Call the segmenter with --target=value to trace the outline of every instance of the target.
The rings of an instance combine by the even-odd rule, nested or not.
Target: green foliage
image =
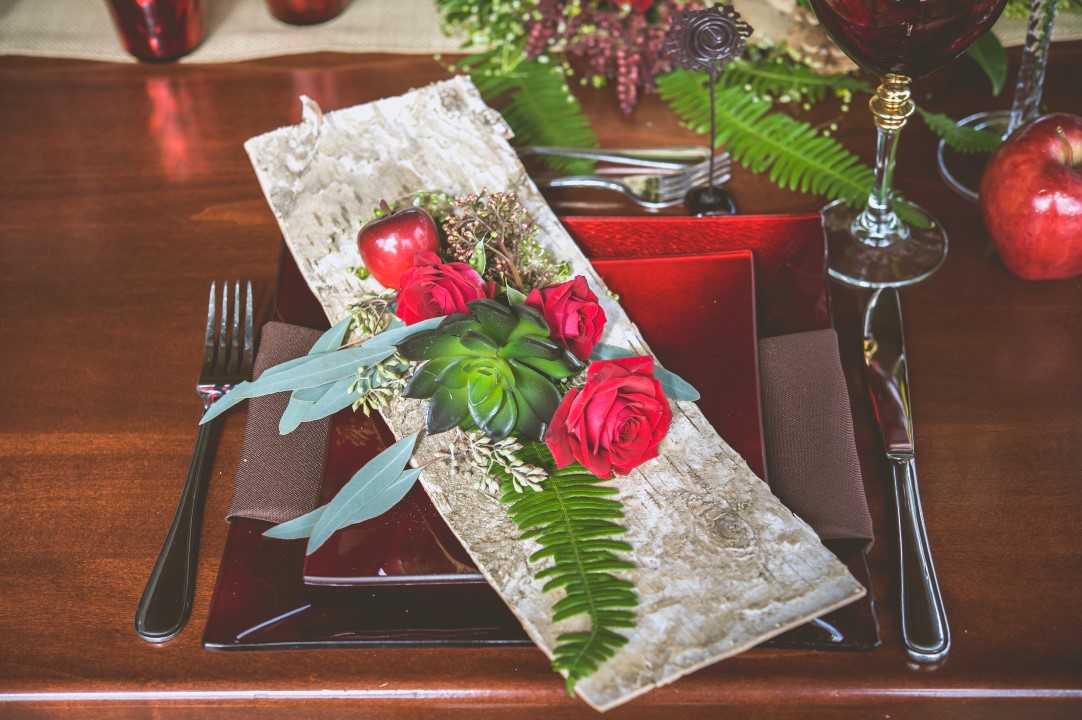
[[[598,147],[597,137],[567,83],[564,68],[559,64],[521,58],[510,67],[506,67],[506,58],[502,49],[479,54],[465,60],[460,64],[468,72],[485,100],[498,109],[513,131],[518,144],[579,147]],[[572,158],[546,157],[544,161],[553,171],[570,174],[592,174],[594,165],[592,161]]]
[[[967,52],[967,56],[976,62],[984,71],[991,82],[993,95],[999,96],[1007,75],[1007,56],[1006,51],[994,33],[988,32],[979,39]]]
[[[545,467],[550,475],[538,491],[517,492],[509,478],[501,485],[502,502],[524,538],[534,538],[543,548],[529,558],[535,563],[550,557],[553,564],[534,575],[545,580],[545,592],[562,588],[567,594],[554,605],[554,622],[586,614],[591,622],[588,631],[562,633],[557,639],[553,668],[566,673],[568,690],[572,693],[576,682],[591,674],[628,641],[617,629],[634,628],[638,598],[633,583],[612,573],[632,569],[635,565],[616,554],[633,551],[630,545],[616,538],[627,530],[619,523],[624,517],[622,505],[614,496],[619,492],[576,463],[562,470],[556,469],[551,454],[542,443],[530,443],[520,453],[525,462]]]
[[[863,207],[871,194],[874,178],[873,171],[836,140],[826,136],[812,126],[783,113],[771,112],[771,101],[750,95],[741,87],[723,87],[716,90],[717,133],[714,146],[724,145],[735,161],[754,172],[767,172],[770,180],[782,188],[810,193],[832,200],[842,200],[853,208]],[[683,70],[678,70],[658,77],[658,92],[685,125],[698,133],[709,133],[710,99],[704,75]],[[921,216],[912,213],[906,203],[896,196],[895,208],[901,218],[912,225],[923,226]]]
[[[418,433],[414,433],[397,442],[364,465],[330,502],[311,512],[265,531],[265,536],[283,539],[309,538],[306,553],[311,554],[324,544],[337,530],[382,515],[401,500],[413,485],[420,473],[420,469],[405,469],[418,440]]]
[[[1002,137],[995,133],[983,130],[959,126],[950,118],[945,115],[928,112],[918,106],[918,112],[930,129],[938,136],[945,141],[948,146],[962,153],[991,153],[1001,145],[1003,141]]]
[[[469,312],[449,315],[437,329],[415,334],[397,346],[400,355],[409,360],[426,361],[415,373],[403,392],[405,398],[430,398],[427,421],[428,432],[433,434],[459,427],[465,430],[478,429],[494,440],[504,439],[513,433],[526,438],[541,439],[562,397],[556,382],[575,376],[584,369],[582,363],[565,348],[550,339],[548,325],[539,311],[524,305],[506,305],[494,300],[482,299],[468,303]]]
[[[873,172],[836,140],[827,137],[810,125],[782,113],[771,113],[771,101],[752,97],[740,87],[720,88],[716,94],[717,130],[714,145],[724,145],[735,161],[755,172],[768,171],[770,180],[784,188],[809,192],[832,199],[842,199],[854,206],[862,206],[871,192]],[[679,70],[657,78],[659,93],[686,125],[701,134],[709,131],[710,98],[702,74]]]
[[[772,56],[759,59],[739,58],[732,63],[718,80],[722,87],[739,87],[761,97],[787,98],[793,102],[802,99],[812,102],[821,101],[829,95],[847,91],[851,92],[872,93],[874,88],[859,78],[847,73],[819,74],[809,67],[782,56]]]

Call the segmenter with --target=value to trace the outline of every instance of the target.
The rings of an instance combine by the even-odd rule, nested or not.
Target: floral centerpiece
[[[326,332],[307,357],[268,369],[257,380],[240,384],[206,414],[204,423],[243,399],[285,390],[293,393],[285,414],[312,421],[350,406],[367,411],[386,408],[394,396],[428,400],[424,433],[447,436],[442,461],[476,479],[476,487],[497,496],[521,531],[543,547],[531,560],[551,559],[552,565],[536,573],[548,589],[566,593],[554,606],[556,621],[587,614],[589,629],[560,635],[553,667],[566,673],[569,691],[627,640],[617,630],[634,626],[637,596],[633,583],[613,573],[635,567],[625,556],[634,549],[618,537],[625,532],[617,488],[600,484],[655,458],[672,420],[670,400],[697,401],[698,393],[676,376],[656,366],[652,358],[600,343],[607,317],[585,276],[572,276],[534,240],[537,228],[512,193],[486,193],[449,199],[421,194],[433,208],[449,207],[439,239],[425,209],[409,206],[397,213],[386,204],[361,231],[361,246],[380,247],[369,255],[391,292],[360,298],[347,318]],[[266,536],[285,539],[308,538],[307,553],[315,552],[336,530],[379,516],[403,498],[421,471],[407,466],[420,428],[367,463],[328,505],[266,531]],[[403,223],[411,233],[432,234],[421,242],[441,250],[416,252],[402,237]],[[396,278],[385,273],[405,261],[413,263]]]

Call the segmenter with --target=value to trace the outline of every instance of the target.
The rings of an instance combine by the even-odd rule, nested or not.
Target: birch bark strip
[[[626,645],[596,673],[578,684],[575,692],[593,707],[603,711],[861,597],[865,591],[806,524],[790,512],[716,433],[694,403],[674,403],[674,420],[659,457],[617,480],[637,569],[625,574],[639,590],[638,624]],[[380,289],[373,279],[361,282],[346,269],[361,264],[354,240],[360,224],[384,198],[391,200],[423,189],[459,194],[511,189],[534,216],[544,246],[586,277],[602,299],[609,321],[604,342],[647,353],[648,347],[618,304],[603,293],[604,285],[532,183],[508,142],[511,132],[497,112],[487,107],[468,78],[457,77],[400,96],[324,114],[313,101],[303,97],[303,122],[253,138],[245,144],[260,183],[300,269],[332,322],[346,316],[346,305],[360,294]],[[551,608],[559,596],[543,593],[526,558],[538,547],[532,542],[507,542],[517,531],[499,503],[437,461],[422,473],[422,485],[490,583],[512,609],[531,638],[550,658],[559,633],[585,628],[585,617],[553,625]],[[384,415],[398,437],[424,427],[425,402],[400,399]],[[421,442],[414,457],[420,465],[432,461],[442,444],[437,435]]]

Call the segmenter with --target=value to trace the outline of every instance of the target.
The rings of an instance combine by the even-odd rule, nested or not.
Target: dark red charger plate
[[[761,477],[766,475],[759,407],[756,321],[763,337],[831,326],[824,263],[824,240],[817,215],[718,218],[568,218],[564,221],[665,364],[701,389],[704,414]],[[338,535],[338,545],[305,563],[303,543],[262,539],[267,523],[241,519],[231,525],[204,639],[209,649],[256,649],[355,646],[458,646],[530,643],[509,610],[478,576],[469,559],[419,487],[397,507],[398,514]],[[773,646],[867,650],[880,642],[871,593],[866,599],[771,640]],[[334,418],[323,491],[330,495],[383,444],[370,440],[387,429],[347,411]],[[325,327],[322,308],[308,290],[288,251],[282,253],[277,314],[283,321]],[[860,542],[827,542],[866,586],[870,584]],[[338,583],[346,575],[365,584],[324,588],[311,582]],[[712,325],[716,342],[705,342],[702,328]],[[369,441],[355,442],[359,432]]]

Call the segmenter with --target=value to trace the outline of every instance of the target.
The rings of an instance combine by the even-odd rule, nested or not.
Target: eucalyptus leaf
[[[420,468],[410,468],[402,471],[382,496],[380,502],[364,508],[350,518],[344,527],[362,522],[379,516],[388,511],[400,502],[414,485],[422,471]]]
[[[289,521],[274,526],[263,533],[265,537],[280,539],[293,539],[306,538],[310,536],[319,519],[327,506],[324,505],[306,514]]]
[[[394,348],[377,347],[369,348],[366,344],[359,347],[343,349],[330,353],[305,357],[305,362],[269,376],[265,373],[257,380],[238,384],[207,411],[200,422],[205,423],[247,398],[262,396],[278,392],[318,386],[355,374],[358,367],[368,367],[385,359],[394,353]]]
[[[295,392],[291,397],[279,421],[279,432],[282,436],[288,434],[297,428],[306,419],[306,415],[314,404],[314,401],[308,401],[298,398]]]
[[[348,332],[352,318],[349,315],[324,333],[315,343],[307,355],[313,355],[336,350],[341,346],[347,332]]]
[[[339,381],[335,380],[314,387],[302,388],[294,391],[292,397],[304,402],[312,403],[316,402],[320,399]]]
[[[317,420],[327,417],[352,404],[358,398],[358,393],[351,389],[356,380],[356,376],[349,376],[338,381],[317,401],[310,405],[304,418],[305,422]]]
[[[403,471],[415,448],[419,433],[415,432],[392,445],[362,467],[327,505],[311,534],[306,551],[309,555],[316,551],[337,529],[377,516],[388,509],[409,490],[408,485],[390,505],[386,504],[400,488]]]
[[[993,95],[999,96],[1005,81],[1007,72],[1007,56],[1006,51],[994,33],[988,32],[981,37],[967,52],[967,56],[974,60],[986,74],[992,86]]]
[[[691,385],[674,373],[659,366],[655,360],[654,365],[654,374],[668,399],[678,401],[698,401],[701,397],[699,392]],[[636,354],[624,348],[602,343],[596,345],[590,357],[591,360],[602,360],[635,357]]]
[[[379,333],[364,343],[362,347],[375,349],[380,348],[393,350],[396,345],[415,334],[419,332],[436,328],[443,321],[443,317],[429,318],[410,325],[393,326]]]

